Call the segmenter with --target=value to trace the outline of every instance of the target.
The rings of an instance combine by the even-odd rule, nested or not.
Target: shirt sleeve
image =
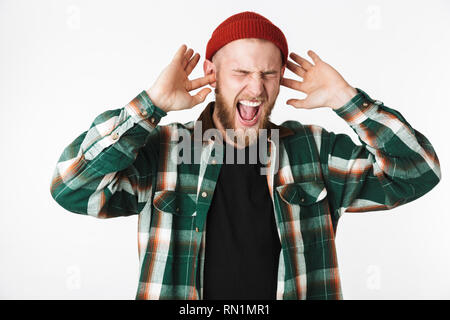
[[[123,108],[107,111],[96,117],[90,128],[79,136],[69,145],[65,148],[57,163],[53,176],[50,189],[52,197],[64,208],[74,213],[85,214],[100,218],[106,218],[138,214],[145,204],[151,189],[153,178],[157,169],[159,141],[157,124],[166,113],[153,104],[145,91],[143,91]]]
[[[362,144],[357,146],[348,135],[323,132],[322,138],[321,159],[326,182],[331,202],[334,206],[334,218],[338,219],[343,212],[359,212],[389,209],[411,201],[420,197],[433,188],[439,181],[441,176],[439,160],[432,146],[425,136],[410,126],[400,113],[385,106],[381,101],[371,99],[363,90],[357,88],[358,94],[335,112],[350,125],[357,134]]]

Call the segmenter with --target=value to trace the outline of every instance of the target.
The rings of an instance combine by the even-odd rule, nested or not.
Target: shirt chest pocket
[[[196,206],[196,194],[192,194],[169,190],[164,190],[160,191],[156,191],[154,196],[153,203],[154,208],[159,211],[162,212],[182,217],[190,217],[195,216]]]
[[[306,207],[313,205],[321,201],[326,197],[327,193],[324,183],[320,180],[312,180],[314,181],[298,182],[289,184],[281,185],[276,188],[282,200],[287,203],[293,205],[298,205]]]
[[[180,238],[183,237],[186,232],[189,232],[195,229],[196,205],[196,199],[197,195],[193,194],[170,190],[162,190],[160,191],[156,191],[153,199],[152,226],[154,228],[160,228],[168,230],[171,230],[171,240],[176,241]]]
[[[311,181],[299,182],[277,186],[276,190],[281,200],[280,203],[281,212],[288,237],[287,237],[291,247],[296,247],[303,250],[306,246],[323,242],[331,237],[331,227],[328,206],[326,199],[327,193],[324,183],[320,180],[313,180]]]
[[[193,194],[170,190],[155,191],[153,201],[153,205],[151,219],[151,229],[149,233],[149,243],[148,248],[149,254],[155,261],[155,268],[159,268],[164,271],[164,279],[165,283],[177,285],[191,284],[195,282],[195,274],[191,272],[186,272],[194,266],[198,252],[198,244],[195,229],[196,207],[196,194]],[[166,294],[175,296],[180,292],[169,286]]]

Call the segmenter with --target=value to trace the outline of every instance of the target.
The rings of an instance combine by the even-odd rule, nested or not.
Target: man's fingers
[[[200,56],[197,52],[192,58],[187,65],[185,69],[187,75],[191,75],[190,74],[197,64],[200,58]]]
[[[281,83],[281,85],[285,86],[289,88],[303,92],[305,92],[302,90],[303,82],[287,78],[282,78]]]
[[[193,96],[192,96],[190,108],[198,104],[203,102],[206,98],[208,94],[212,91],[210,88],[205,88],[201,90],[198,93]]]
[[[190,91],[201,87],[214,82],[215,81],[215,77],[214,73],[212,73],[202,77],[189,81],[188,84],[187,90]]]
[[[185,52],[187,48],[188,47],[184,44],[182,44],[177,51],[174,56],[173,59],[174,62],[179,62],[181,63],[184,56]]]
[[[184,53],[183,61],[182,62],[182,66],[184,70],[188,64],[189,63],[194,51],[192,51],[194,50],[190,48]]]
[[[296,62],[307,71],[314,66],[307,60],[293,52],[291,53],[290,54],[290,58],[294,60]]]
[[[307,52],[308,54],[312,59],[315,64],[316,64],[320,61],[322,60],[320,58],[314,51],[310,50]]]
[[[296,74],[303,78],[306,73],[306,72],[301,66],[296,64],[291,61],[287,61],[287,68]]]

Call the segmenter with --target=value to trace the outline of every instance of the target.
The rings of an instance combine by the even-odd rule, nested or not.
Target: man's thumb
[[[194,106],[198,104],[203,102],[206,98],[208,94],[212,91],[210,88],[204,88],[195,95],[193,96],[193,100],[194,104],[191,106]]]
[[[305,102],[306,99],[290,99],[285,103],[299,109],[306,109],[308,108]]]

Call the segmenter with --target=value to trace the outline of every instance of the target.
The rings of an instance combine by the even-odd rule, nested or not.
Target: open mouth
[[[262,109],[262,101],[254,102],[246,100],[240,100],[237,104],[237,108],[239,116],[239,121],[245,126],[251,126],[255,125],[258,121],[258,120],[260,113],[260,109]]]

